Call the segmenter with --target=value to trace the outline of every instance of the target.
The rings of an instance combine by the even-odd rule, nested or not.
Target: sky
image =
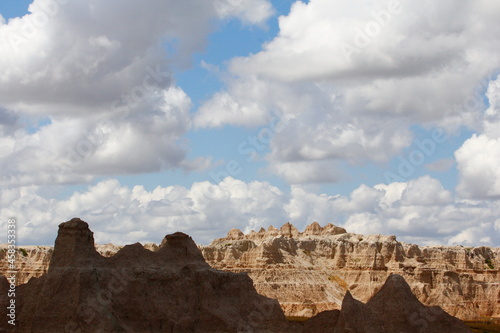
[[[97,243],[159,243],[166,234],[181,231],[190,234],[198,244],[207,244],[235,227],[247,232],[291,222],[301,231],[313,221],[336,224],[354,233],[395,235],[401,241],[423,245],[500,246],[500,2],[493,0],[416,1],[322,0],[299,1],[279,0],[121,0],[7,0],[0,3],[0,226],[7,241],[7,219],[16,218],[18,245],[53,245],[59,223],[78,216],[89,223]]]

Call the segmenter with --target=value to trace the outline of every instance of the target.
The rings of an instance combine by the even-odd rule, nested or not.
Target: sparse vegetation
[[[489,268],[490,269],[495,269],[495,268],[491,260],[492,259],[485,259],[485,262]]]
[[[223,246],[228,247],[232,245],[232,243],[227,243]]]
[[[360,242],[363,241],[363,237],[359,237],[358,239]]]
[[[311,252],[307,250],[303,249],[304,254],[308,256],[312,255],[311,254]]]
[[[28,254],[27,252],[24,248],[20,248],[19,251],[19,253],[20,251],[25,258]]]

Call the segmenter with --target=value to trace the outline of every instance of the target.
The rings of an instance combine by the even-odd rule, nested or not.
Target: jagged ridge
[[[462,319],[475,319],[481,317],[500,317],[500,249],[487,247],[466,248],[462,247],[426,246],[422,247],[397,241],[395,236],[353,234],[331,224],[322,227],[315,221],[301,233],[288,222],[279,229],[270,226],[267,230],[253,231],[246,235],[236,229],[231,230],[225,238],[214,240],[210,245],[202,247],[203,255],[212,267],[235,272],[248,272],[258,292],[272,298],[278,299],[287,316],[301,316],[310,317],[322,311],[340,308],[347,289],[357,298],[365,302],[377,292],[390,274],[399,274],[403,276],[419,300],[428,305],[440,305],[447,312]]]
[[[60,225],[48,273],[42,277],[32,279],[26,284],[18,286],[16,293],[16,306],[17,326],[11,327],[3,320],[0,327],[17,332],[231,332],[245,331],[285,332],[293,329],[286,320],[277,301],[257,294],[249,277],[245,274],[218,271],[212,268],[205,262],[199,249],[190,237],[182,233],[176,233],[166,236],[156,252],[149,251],[138,243],[123,247],[113,257],[103,257],[95,250],[93,235],[86,223],[77,218]],[[5,309],[7,305],[6,293],[0,294],[0,307]],[[0,285],[5,285],[6,280],[2,275]]]
[[[272,227],[245,235],[240,230],[234,229],[229,232],[227,237],[216,240],[210,245],[200,247],[207,262],[214,268],[236,272],[248,272],[258,292],[269,297],[278,299],[287,316],[301,316],[310,317],[324,310],[340,309],[343,297],[348,289],[358,299],[366,301],[382,287],[383,282],[390,274],[397,273],[403,276],[420,301],[428,305],[440,305],[449,313],[465,320],[486,316],[500,316],[500,272],[500,249],[486,247],[466,248],[458,246],[452,247],[422,247],[397,241],[395,236],[348,234],[345,229],[329,224],[322,228],[318,223],[311,224],[302,233],[288,222],[279,229]],[[20,254],[18,260],[20,267],[18,282],[25,283],[32,277],[42,276],[47,270],[52,253],[52,247],[25,246],[26,256]],[[97,252],[106,257],[113,255],[122,247],[110,244],[96,246]],[[157,251],[159,245],[146,243],[145,248]],[[0,262],[0,274],[6,271],[6,259]],[[6,255],[5,247],[0,252],[0,258]]]

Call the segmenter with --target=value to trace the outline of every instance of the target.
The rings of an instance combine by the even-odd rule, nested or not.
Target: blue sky
[[[52,244],[59,223],[77,215],[90,223],[99,243],[159,242],[164,234],[184,230],[203,244],[235,227],[247,231],[290,221],[300,229],[315,220],[322,224],[332,222],[356,233],[394,234],[401,240],[421,244],[500,245],[500,123],[498,115],[500,39],[497,35],[499,6],[494,0],[464,1],[464,9],[428,0],[423,7],[406,0],[381,2],[347,1],[222,0],[151,3],[127,0],[117,5],[105,1],[11,0],[0,3],[0,13],[4,19],[0,28],[0,143],[2,223],[12,216],[18,220],[21,244]]]

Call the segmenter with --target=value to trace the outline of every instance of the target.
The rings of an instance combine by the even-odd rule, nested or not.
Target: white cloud
[[[5,177],[3,181],[4,185],[52,184],[88,181],[97,175],[105,175],[150,172],[179,167],[187,169],[207,168],[207,160],[202,158],[186,162],[186,149],[179,145],[178,141],[191,126],[189,112],[192,102],[180,88],[172,87],[158,94],[155,102],[148,103],[129,110],[120,117],[105,116],[106,110],[101,117],[71,118],[57,118],[33,134],[21,129],[16,132],[11,143],[10,137],[4,137],[5,145],[0,155],[4,158],[0,161]]]
[[[282,177],[288,182],[292,184],[311,183],[324,183],[335,182],[342,178],[342,174],[338,170],[336,161],[316,161],[312,162],[306,161],[297,161],[299,162],[276,163],[271,163],[267,170]]]
[[[230,228],[253,229],[276,222],[280,223],[286,218],[283,209],[284,197],[281,191],[267,183],[261,182],[246,183],[231,178],[227,178],[217,185],[206,182],[195,183],[189,188],[178,186],[158,187],[151,191],[145,190],[143,186],[127,187],[112,179],[100,182],[83,192],[76,192],[65,200],[47,199],[41,192],[42,188],[34,186],[11,189],[3,189],[0,193],[1,206],[0,215],[14,217],[18,222],[18,241],[23,244],[51,244],[55,238],[58,223],[77,216],[90,223],[98,243],[107,243],[124,244],[136,242],[160,242],[164,235],[178,231],[183,231],[194,237],[197,242],[206,243],[217,237],[222,237]]]
[[[404,183],[396,183],[371,187],[362,184],[347,197],[313,193],[303,187],[292,186],[290,192],[284,192],[266,182],[255,181],[248,183],[228,177],[217,185],[206,181],[193,183],[190,188],[179,186],[158,187],[150,191],[141,186],[127,187],[112,179],[100,182],[83,191],[74,193],[65,199],[55,199],[48,196],[48,188],[31,186],[0,190],[0,215],[17,218],[19,244],[52,244],[55,238],[58,224],[71,218],[77,216],[90,223],[98,243],[126,244],[136,242],[160,242],[162,237],[169,233],[180,231],[190,234],[198,243],[209,243],[212,239],[224,236],[231,228],[238,228],[247,232],[271,225],[278,227],[289,221],[302,230],[311,222],[316,221],[323,225],[330,222],[343,226],[350,232],[365,234],[396,234],[399,240],[424,244],[500,245],[500,220],[495,216],[500,208],[498,202],[486,201],[469,202],[455,199],[435,179],[424,177]]]
[[[279,18],[279,34],[257,54],[233,59],[229,65],[230,78],[226,80],[226,88],[200,107],[195,119],[196,127],[218,127],[227,124],[239,126],[262,126],[268,122],[273,110],[278,109],[291,119],[282,130],[273,137],[269,159],[274,170],[281,174],[292,163],[311,163],[339,159],[354,163],[369,161],[384,162],[395,156],[412,143],[410,125],[441,126],[452,134],[464,126],[474,129],[480,128],[485,107],[481,93],[500,61],[500,39],[495,32],[500,26],[498,2],[491,0],[461,0],[459,7],[456,2],[427,0],[419,3],[405,0],[384,2],[338,1],[312,0],[308,2],[296,1],[289,14]],[[346,57],[345,46],[350,45],[354,51]],[[293,182],[294,177],[284,178]]]
[[[203,49],[208,35],[216,27],[214,21],[221,16],[238,18],[248,24],[261,24],[269,17],[271,10],[268,0],[260,0],[257,6],[251,6],[249,1],[203,1],[199,0],[147,2],[132,0],[121,1],[119,5],[102,0],[92,1],[33,0],[27,15],[0,23],[0,161],[2,186],[38,184],[86,182],[103,175],[152,172],[172,168],[181,168],[185,170],[202,170],[210,165],[208,158],[198,157],[187,160],[188,142],[182,138],[191,127],[191,99],[173,81],[172,66],[186,67],[190,64],[193,53]]]
[[[463,196],[470,198],[500,198],[500,139],[490,139],[484,135],[474,135],[466,141],[455,153],[460,173],[460,180],[456,190]]]
[[[457,190],[460,195],[467,198],[485,198],[496,199],[500,198],[500,109],[500,77],[490,82],[486,93],[490,106],[485,112],[481,131],[480,135],[476,134],[464,142],[462,146],[455,152],[455,157],[457,161],[457,167],[460,173],[459,182],[457,186]]]
[[[447,159],[442,159],[435,161],[431,163],[425,164],[425,166],[428,170],[438,172],[443,172],[447,171],[455,164],[455,160],[453,159],[445,158]]]
[[[234,17],[238,18],[243,22],[249,24],[256,24],[263,25],[274,12],[272,5],[268,0],[215,0],[214,3],[216,11],[220,18],[224,19],[230,17]]]

